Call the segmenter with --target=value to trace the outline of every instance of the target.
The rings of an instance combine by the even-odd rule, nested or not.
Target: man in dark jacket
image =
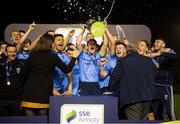
[[[166,47],[165,39],[159,38],[155,40],[154,47],[154,51],[152,52],[160,53],[159,55],[155,56],[156,61],[159,63],[160,67],[158,70],[158,72],[156,78],[156,87],[157,85],[159,95],[161,99],[156,103],[152,106],[156,108],[154,108],[155,118],[159,120],[175,120],[174,108],[173,91],[173,63],[177,58],[177,54],[171,49]],[[164,116],[165,115],[167,116]]]
[[[24,63],[16,58],[16,46],[11,44],[8,44],[6,48],[7,55],[7,59],[0,59],[0,116],[19,115],[21,114],[20,110],[20,106],[22,94],[23,88],[24,71]]]
[[[114,89],[113,85],[114,86],[118,86],[115,84],[119,84],[119,96],[120,112],[122,107],[124,109],[127,119],[132,120],[139,120],[146,119],[150,106],[152,100],[155,99],[156,92],[155,83],[155,76],[156,68],[151,58],[146,57],[138,54],[139,53],[134,52],[130,52],[127,56],[122,59],[119,59],[115,68],[111,75],[110,80],[110,89]]]

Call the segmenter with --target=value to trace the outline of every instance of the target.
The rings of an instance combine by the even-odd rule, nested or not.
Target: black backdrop
[[[92,4],[89,7],[91,10],[95,10],[96,5],[100,5],[100,7],[105,7],[101,14],[99,10],[92,13],[96,18],[99,14],[103,19],[107,15],[111,4],[113,0],[0,0],[0,40],[3,41],[4,39],[4,30],[7,25],[11,23],[30,23],[34,21],[38,23],[52,23],[59,24],[80,23],[84,23],[90,18],[88,14],[89,11],[83,15],[77,9],[66,12],[66,14],[64,10],[68,8],[69,2],[75,1],[76,2],[80,1],[82,7],[88,4]],[[114,7],[111,14],[108,18],[108,23],[113,24],[142,24],[146,25],[151,29],[152,33],[152,43],[155,38],[160,36],[167,40],[168,46],[172,48],[179,54],[180,50],[180,8],[177,0],[170,0],[172,1],[166,0],[116,0]],[[180,82],[180,65],[178,61],[175,63],[176,69],[176,73],[175,84],[179,84],[177,83]],[[60,3],[57,8],[54,3]],[[94,6],[94,8],[90,8],[90,7]],[[63,9],[63,5],[65,6]]]

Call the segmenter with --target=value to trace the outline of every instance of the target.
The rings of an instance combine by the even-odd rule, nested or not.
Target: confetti
[[[72,20],[74,16],[78,17],[80,23],[83,20],[85,22],[90,19],[95,19],[96,21],[98,16],[100,16],[102,20],[103,19],[106,17],[109,11],[109,7],[110,8],[113,1],[114,0],[51,0],[52,7],[50,8],[54,9],[64,16],[64,19],[68,20]]]

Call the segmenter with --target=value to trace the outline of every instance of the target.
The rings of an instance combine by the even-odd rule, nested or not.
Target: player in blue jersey
[[[80,69],[80,76],[79,91],[80,95],[100,95],[101,93],[99,85],[99,71],[100,67],[99,62],[101,57],[105,55],[106,53],[108,42],[106,37],[104,37],[103,45],[102,46],[99,52],[97,52],[97,41],[94,39],[90,39],[87,43],[87,51],[81,51],[81,52],[78,58],[78,61]],[[78,49],[81,50],[82,50],[81,45],[82,38],[85,28],[81,33],[76,43]]]

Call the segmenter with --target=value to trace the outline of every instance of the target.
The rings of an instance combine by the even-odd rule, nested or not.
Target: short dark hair
[[[68,42],[67,47],[72,45],[75,46],[73,43],[69,43]]]
[[[146,40],[140,40],[137,42],[144,42],[148,48],[149,50],[150,47],[150,43]]]
[[[91,39],[86,43],[89,44],[89,42],[95,42],[93,43],[97,44],[97,41],[94,39]]]
[[[19,30],[20,33],[27,33],[23,30]]]
[[[119,41],[115,43],[115,46],[119,45],[123,45],[126,49],[127,46],[122,42]]]
[[[68,43],[66,52],[69,50],[73,50],[69,47],[72,46],[77,46],[72,43]]]
[[[0,42],[0,46],[4,44],[9,44],[6,42]]]
[[[160,40],[164,42],[166,45],[166,40],[164,38],[160,37],[159,37],[154,40]]]
[[[62,36],[60,37],[64,37],[63,34],[55,34],[54,36],[54,40],[56,37]]]
[[[7,52],[7,48],[10,47],[15,47],[16,49],[16,45],[14,44],[7,44],[6,49]]]
[[[22,52],[24,47],[27,43],[31,44],[31,40],[27,38],[25,40],[21,45],[19,49],[19,52]]]
[[[53,30],[49,30],[44,33],[47,34],[50,32],[56,32]]]

